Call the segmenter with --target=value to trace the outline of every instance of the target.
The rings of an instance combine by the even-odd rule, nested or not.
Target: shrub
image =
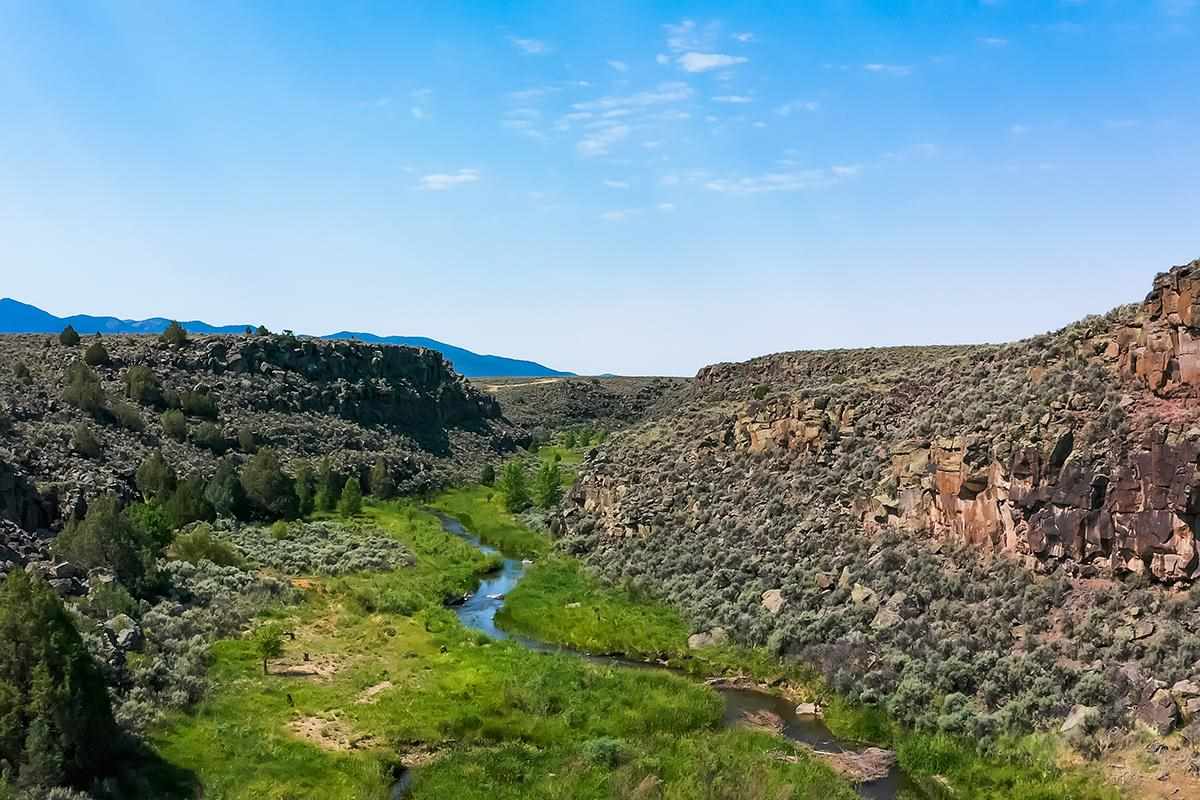
[[[228,448],[228,442],[219,427],[211,422],[204,422],[195,429],[192,434],[192,440],[195,445],[210,450],[219,455],[225,453]]]
[[[565,431],[562,436],[562,442],[563,446],[569,449],[574,449],[577,445],[577,434],[572,430]]]
[[[67,783],[83,784],[91,781],[108,766],[112,745],[119,739],[104,681],[61,601],[47,583],[16,569],[0,585],[0,675],[0,718],[5,721],[0,743],[0,759],[6,766],[6,777],[23,786],[51,786]]]
[[[518,513],[529,508],[531,501],[524,471],[520,463],[511,460],[503,469],[498,486],[499,490],[503,496],[507,510],[512,513]]]
[[[177,535],[169,551],[172,558],[194,564],[207,560],[219,566],[238,567],[244,563],[240,554],[229,544],[216,538],[210,525],[200,524],[188,531]]]
[[[16,380],[25,385],[29,385],[32,381],[32,376],[27,366],[22,362],[17,362],[13,369]]]
[[[253,430],[247,426],[240,426],[238,430],[238,438],[239,448],[243,453],[252,454],[256,452],[257,448],[256,436]]]
[[[212,520],[215,515],[212,505],[205,498],[206,482],[198,475],[193,475],[180,482],[166,504],[164,509],[172,524],[179,527],[195,522]]]
[[[75,426],[71,441],[72,448],[77,452],[82,455],[89,458],[94,458],[100,455],[101,449],[99,442],[88,425],[81,423]]]
[[[190,391],[185,391],[178,394],[178,401],[182,410],[186,415],[196,417],[213,420],[218,418],[218,409],[216,403],[210,395],[204,392]]]
[[[162,389],[161,385],[153,371],[145,366],[137,365],[127,369],[124,378],[126,390],[126,397],[133,402],[143,405],[160,405],[163,400]]]
[[[581,749],[581,753],[584,759],[594,765],[610,769],[618,766],[627,759],[628,749],[622,740],[611,737],[600,737],[583,742]]]
[[[496,478],[496,474],[494,466],[490,464],[485,464],[481,470],[480,479],[480,483],[486,486],[490,486],[494,485]]]
[[[135,407],[126,402],[119,401],[112,403],[111,412],[118,425],[130,431],[139,433],[145,430],[145,422],[140,413]]]
[[[150,587],[154,574],[154,565],[157,547],[122,514],[116,496],[108,495],[94,499],[83,520],[72,519],[54,543],[54,549],[57,554],[85,569],[103,568],[108,570],[135,595],[144,595]]]
[[[110,364],[110,357],[101,340],[97,337],[86,349],[84,355],[84,362],[90,366],[102,366]]]
[[[145,500],[150,501],[165,502],[175,490],[177,482],[177,476],[174,470],[166,461],[161,451],[155,450],[140,465],[135,475],[136,485]]]
[[[63,397],[66,402],[84,411],[94,414],[98,412],[105,406],[106,396],[99,378],[91,368],[81,360],[73,363],[68,369],[66,375],[66,386]]]
[[[260,336],[267,336],[272,335],[268,328],[264,325],[259,325],[255,331],[255,335]]]
[[[187,332],[178,321],[172,321],[160,336],[160,341],[172,347],[182,347],[186,345],[188,341]]]
[[[386,462],[381,456],[375,462],[370,473],[370,489],[373,496],[381,500],[387,500],[393,498],[396,493],[396,486]]]
[[[278,520],[269,527],[271,538],[277,541],[288,540],[291,536],[291,526],[286,522],[282,520]]]
[[[65,346],[72,347],[78,346],[80,342],[80,336],[72,326],[68,324],[60,333],[58,338],[60,343]]]
[[[356,516],[361,513],[362,503],[362,494],[358,478],[350,477],[346,481],[338,503],[338,511],[344,517]]]
[[[247,506],[245,494],[236,465],[228,459],[224,459],[218,465],[213,477],[209,480],[204,492],[205,499],[219,517],[243,518],[247,514]]]
[[[174,531],[174,527],[171,523],[167,513],[162,506],[156,503],[141,503],[127,507],[123,512],[141,540],[151,542],[154,549],[160,551],[171,543]]]
[[[302,460],[295,463],[295,471],[294,482],[298,505],[298,515],[306,516],[312,513],[315,507],[314,484],[314,478],[312,468],[309,462]]]
[[[292,480],[283,472],[278,458],[271,448],[262,448],[244,467],[240,478],[246,497],[257,514],[268,519],[284,518],[288,519],[296,517],[298,504]]]
[[[188,435],[186,418],[181,411],[174,409],[166,410],[161,416],[160,421],[164,434],[170,438],[180,442],[185,441]]]
[[[263,675],[268,674],[268,663],[270,659],[280,657],[283,652],[283,631],[276,623],[269,623],[259,627],[255,632],[254,639],[256,650],[262,659]]]
[[[115,581],[95,582],[91,585],[88,595],[78,603],[83,611],[93,618],[99,620],[107,620],[121,614],[136,618],[139,611],[138,603],[121,584]]]
[[[770,387],[765,384],[759,384],[753,390],[752,395],[754,399],[760,401],[764,400],[770,391]]]

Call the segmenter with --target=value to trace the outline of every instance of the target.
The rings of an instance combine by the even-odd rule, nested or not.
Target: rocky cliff
[[[1158,275],[1147,300],[1014,344],[787,353],[704,368],[676,411],[620,434],[585,460],[565,509],[566,544],[612,575],[654,586],[691,611],[699,628],[719,623],[747,640],[806,655],[829,666],[831,677],[850,673],[873,684],[872,697],[893,697],[909,668],[938,671],[928,659],[953,657],[957,640],[993,671],[1019,655],[1026,673],[999,690],[979,677],[947,682],[990,714],[1028,715],[1040,679],[1073,692],[1094,672],[1113,687],[1105,696],[1116,708],[1146,694],[1145,680],[1173,683],[1200,674],[1200,620],[1193,595],[1177,599],[1200,573],[1195,540],[1200,511],[1200,288],[1200,261]],[[1133,623],[1166,613],[1137,634]],[[1132,664],[1125,677],[1106,672]],[[1080,640],[1085,619],[1091,641]]]
[[[89,497],[108,491],[131,497],[134,471],[150,451],[160,448],[181,475],[209,473],[225,450],[245,458],[243,438],[250,436],[254,447],[272,446],[288,461],[330,456],[344,472],[364,471],[382,457],[401,489],[417,490],[475,472],[484,461],[524,440],[525,432],[504,420],[498,402],[457,375],[438,352],[426,349],[280,336],[201,336],[174,347],[148,336],[87,337],[80,345],[68,347],[46,336],[0,335],[0,417],[0,515],[29,530],[53,526],[82,508]],[[99,340],[105,355],[92,367],[104,396],[100,409],[82,409],[65,399],[69,370],[81,360],[85,350]],[[164,430],[161,413],[169,406],[179,406],[187,416],[186,435],[172,437]],[[144,396],[133,397],[127,380],[133,368],[148,369],[154,388]],[[79,446],[80,428],[91,434],[95,448]]]

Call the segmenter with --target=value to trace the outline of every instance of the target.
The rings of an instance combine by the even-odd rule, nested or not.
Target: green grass
[[[502,496],[493,488],[480,485],[472,485],[443,492],[429,505],[433,508],[453,516],[485,543],[514,558],[538,559],[547,554],[552,547],[548,538],[528,529],[516,520],[505,510]]]
[[[151,736],[156,753],[179,774],[194,774],[207,800],[321,798],[344,800],[386,797],[393,768],[405,751],[441,751],[441,758],[415,772],[413,798],[548,798],[699,797],[746,798],[854,797],[845,783],[822,765],[800,754],[797,764],[779,763],[772,754],[790,746],[748,732],[718,732],[723,706],[716,692],[676,674],[593,665],[570,655],[533,653],[512,642],[495,642],[462,627],[441,601],[466,589],[491,562],[465,543],[443,532],[434,516],[403,502],[368,508],[365,513],[411,548],[417,564],[394,572],[311,582],[303,605],[273,613],[297,633],[266,676],[250,638],[217,642],[212,651],[212,692],[192,713],[174,715]],[[302,722],[340,748],[321,747],[293,731]],[[294,674],[308,662],[329,669],[319,677]],[[635,795],[636,786],[665,781],[662,793]],[[739,780],[759,773],[772,794]]]

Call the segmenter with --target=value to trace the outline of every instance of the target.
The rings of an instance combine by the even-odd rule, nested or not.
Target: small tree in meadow
[[[481,470],[480,479],[480,484],[487,486],[493,486],[496,479],[496,472],[494,466],[490,464],[485,464]]]
[[[255,648],[262,661],[264,675],[269,674],[268,664],[271,659],[280,657],[283,653],[283,632],[279,626],[273,623],[264,625],[258,628],[254,636]]]
[[[381,456],[375,461],[370,474],[370,491],[373,496],[381,500],[388,500],[396,495],[396,486],[386,462]]]
[[[173,347],[182,347],[188,343],[187,332],[178,321],[172,321],[159,337],[161,341]]]
[[[362,505],[362,493],[359,481],[356,477],[350,477],[346,481],[338,503],[338,510],[342,517],[352,517],[361,513]]]
[[[59,334],[59,341],[61,345],[72,347],[78,346],[80,342],[80,337],[76,330],[69,323]]]
[[[534,496],[539,507],[547,509],[557,506],[563,495],[561,472],[557,463],[553,462],[542,463],[534,482]]]
[[[531,504],[531,500],[525,474],[521,464],[515,461],[511,461],[504,467],[497,487],[504,498],[505,506],[509,512],[518,513],[529,508]]]

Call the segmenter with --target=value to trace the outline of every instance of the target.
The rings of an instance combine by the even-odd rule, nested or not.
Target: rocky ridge
[[[989,726],[1035,726],[1067,714],[1071,698],[1106,707],[1105,726],[1130,715],[1162,729],[1197,712],[1170,688],[1200,674],[1195,593],[1181,594],[1200,573],[1194,536],[1200,512],[1200,350],[1200,260],[1157,276],[1147,300],[1014,344],[785,353],[702,369],[676,409],[618,435],[588,456],[565,508],[566,544],[614,577],[643,582],[689,609],[699,629],[722,627],[738,638],[827,664],[830,677],[879,702],[892,702],[905,686],[906,669],[937,686],[940,661],[975,652],[977,674],[945,680]],[[1015,665],[1026,672],[994,687],[986,675]],[[931,712],[899,708],[898,717],[915,719]]]

